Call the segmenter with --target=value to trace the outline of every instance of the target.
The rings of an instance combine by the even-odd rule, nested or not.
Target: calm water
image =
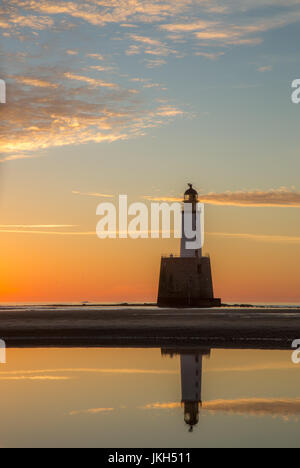
[[[187,352],[180,349],[11,349],[7,353],[7,365],[0,365],[1,396],[0,405],[1,422],[0,433],[0,446],[5,447],[178,447],[260,447],[300,446],[300,367],[291,363],[291,351],[192,350]]]

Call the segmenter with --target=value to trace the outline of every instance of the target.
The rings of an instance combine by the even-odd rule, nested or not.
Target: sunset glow
[[[292,82],[299,77],[298,31],[300,18],[299,2],[259,0],[246,1],[212,2],[177,0],[106,1],[3,0],[0,8],[1,78],[7,82],[7,104],[1,104],[0,149],[0,196],[1,226],[0,302],[156,302],[161,254],[178,253],[179,243],[177,239],[163,240],[99,240],[96,235],[96,207],[102,201],[115,201],[120,194],[127,194],[131,202],[181,201],[187,183],[191,181],[198,190],[200,201],[206,204],[206,234],[204,251],[211,254],[215,294],[226,303],[300,303],[300,256],[299,117],[300,107],[291,102]]]

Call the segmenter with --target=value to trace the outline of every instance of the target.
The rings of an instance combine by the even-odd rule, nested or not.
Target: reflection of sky
[[[74,446],[139,447],[151,446],[164,447],[255,446],[298,446],[300,404],[299,395],[299,368],[291,363],[290,351],[258,351],[212,350],[211,357],[203,359],[203,407],[200,411],[199,423],[191,435],[183,420],[183,409],[181,405],[180,368],[179,357],[161,357],[161,350],[98,349],[8,350],[8,364],[0,369],[1,392],[2,398],[0,403],[1,419],[0,441],[2,446]]]
[[[219,413],[225,413],[242,415],[263,416],[281,417],[286,420],[290,417],[299,418],[300,414],[300,399],[252,399],[233,400],[224,400],[208,401],[203,404],[201,408],[201,414],[205,414],[207,411],[213,414]],[[173,409],[182,407],[181,403],[168,402],[170,403],[159,403],[149,404],[144,407],[144,409],[153,409],[151,410],[160,409]],[[88,412],[93,412],[97,410],[88,410]],[[98,409],[100,411],[105,409]]]
[[[208,206],[206,225],[207,229],[206,248],[214,254],[217,294],[226,300],[251,301],[296,302],[300,300],[295,277],[299,276],[299,264],[293,261],[299,254],[299,210],[290,206],[299,206],[299,155],[298,146],[299,106],[291,105],[291,83],[299,74],[299,3],[295,0],[239,0],[204,2],[187,2],[183,0],[141,1],[95,1],[33,1],[3,0],[0,11],[1,75],[8,83],[8,104],[1,107],[0,171],[1,235],[5,278],[1,283],[0,298],[7,301],[42,300],[155,300],[159,255],[177,248],[175,243],[144,241],[140,251],[128,241],[125,255],[124,243],[98,241],[88,234],[95,231],[95,208],[102,198],[85,195],[127,193],[135,202],[144,196],[180,197],[187,182],[192,181],[210,202],[221,206]],[[96,268],[102,258],[105,264],[122,256],[127,270],[120,272],[124,287],[115,288],[109,266],[103,278]],[[134,266],[141,256],[146,262],[142,270]],[[52,251],[57,253],[59,265],[52,266]],[[261,289],[261,280],[267,276],[272,280]],[[223,266],[230,263],[235,269],[229,273]],[[30,266],[25,251],[32,252]],[[244,208],[258,204],[264,208]],[[50,233],[49,225],[59,226]],[[100,295],[98,286],[101,281],[103,288]],[[236,266],[231,260],[237,254]],[[277,208],[265,208],[269,203]],[[14,272],[9,266],[13,262]]]

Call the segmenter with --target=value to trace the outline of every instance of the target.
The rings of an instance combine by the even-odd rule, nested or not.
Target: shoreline
[[[236,309],[232,308],[204,309],[191,309],[111,308],[91,309],[57,307],[48,309],[27,307],[26,309],[2,309],[0,317],[0,338],[6,342],[7,347],[22,347],[53,346],[58,347],[123,346],[144,347],[181,346],[185,345],[217,347],[230,346],[245,347],[243,346],[291,347],[291,343],[296,339],[300,339],[300,314],[298,308],[281,309],[251,308]]]
[[[91,302],[73,303],[45,303],[41,302],[31,303],[15,303],[0,303],[0,312],[4,309],[14,309],[35,308],[39,307],[44,308],[95,308],[99,307],[106,308],[121,307],[140,308],[140,307],[164,309],[172,309],[168,307],[159,307],[157,303],[132,303],[128,302],[116,303],[95,303]],[[230,308],[234,309],[238,308],[243,309],[296,309],[300,310],[300,305],[296,304],[258,304],[236,303],[228,304],[223,302],[217,309]],[[199,307],[192,307],[188,308],[184,307],[177,307],[183,310],[186,309],[200,310]]]

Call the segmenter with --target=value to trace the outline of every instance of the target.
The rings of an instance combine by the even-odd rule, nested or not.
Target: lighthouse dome
[[[194,202],[198,200],[198,192],[193,188],[192,184],[187,184],[189,185],[189,189],[185,192],[184,197],[184,201],[187,202]]]

